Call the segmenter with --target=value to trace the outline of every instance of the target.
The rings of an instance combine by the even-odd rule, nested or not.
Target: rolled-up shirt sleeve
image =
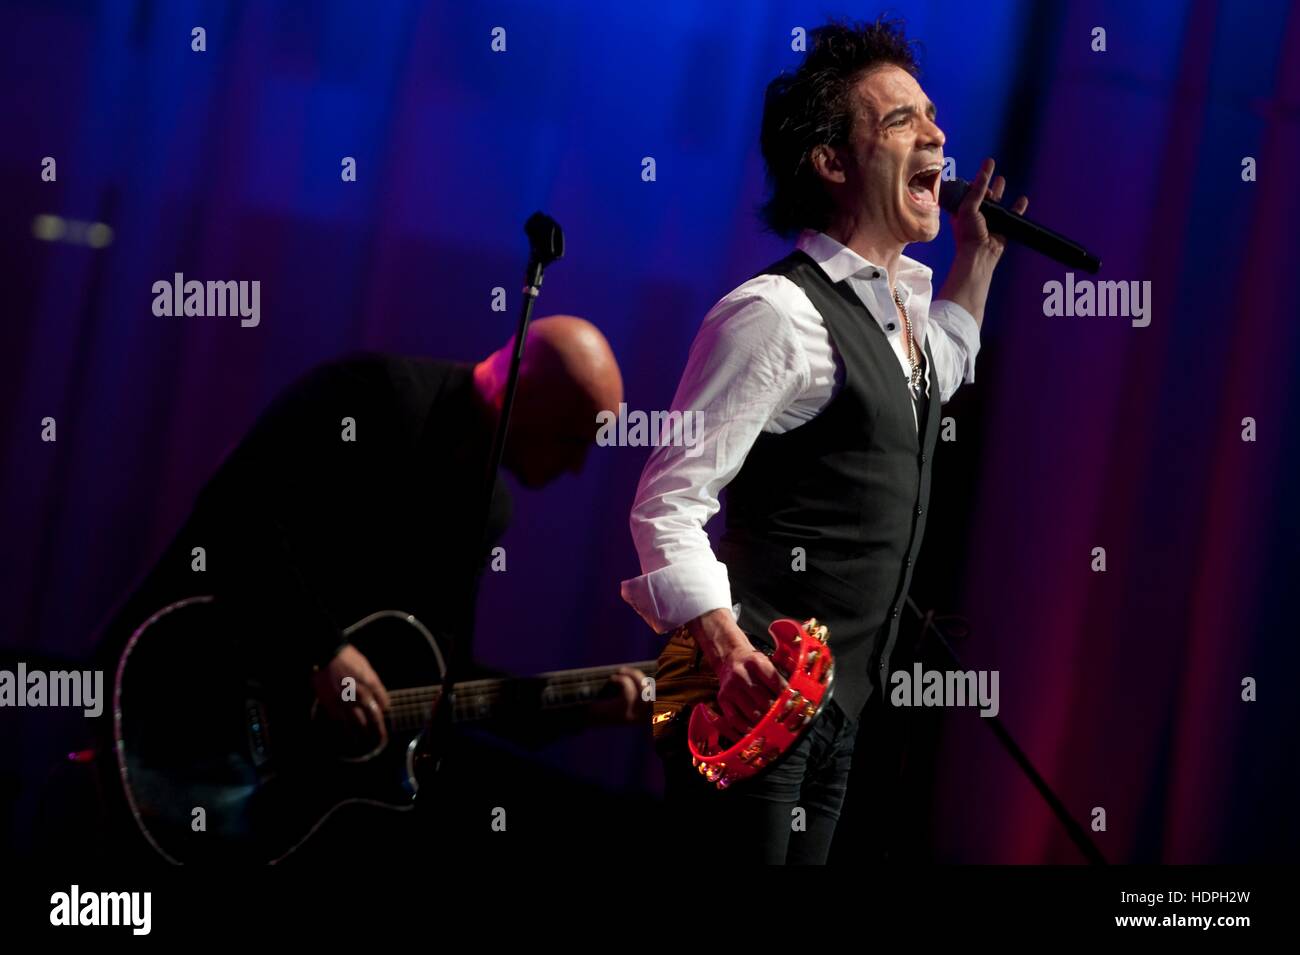
[[[682,441],[654,449],[643,471],[630,517],[630,527],[643,575],[622,582],[621,595],[656,632],[662,633],[711,610],[732,607],[726,566],[716,559],[704,527],[719,509],[718,493],[739,471],[752,445],[771,420],[807,387],[810,372],[807,356],[790,324],[765,298],[737,290],[709,311],[692,346],[671,410],[695,417],[696,429],[682,428]]]
[[[963,382],[974,383],[975,363],[980,345],[980,328],[966,308],[948,300],[936,300],[930,305],[929,314],[930,330],[929,343],[939,384],[941,402],[947,402]]]

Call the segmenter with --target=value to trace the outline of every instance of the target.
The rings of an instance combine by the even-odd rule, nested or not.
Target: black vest
[[[897,634],[900,612],[923,536],[940,405],[928,344],[924,355],[931,368],[932,397],[922,396],[913,418],[913,401],[897,358],[884,332],[847,282],[832,283],[818,265],[802,251],[796,251],[759,274],[783,275],[801,287],[822,317],[844,369],[840,390],[815,418],[784,434],[762,432],[726,491],[726,520],[717,555],[727,566],[734,600],[741,604],[740,626],[752,637],[763,636],[772,619],[816,617],[828,626],[836,664],[833,697],[855,719],[872,693],[887,685],[887,665]]]

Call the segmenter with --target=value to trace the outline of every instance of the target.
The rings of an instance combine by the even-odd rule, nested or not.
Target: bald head
[[[592,323],[574,316],[557,315],[537,319],[529,326],[505,452],[505,464],[526,486],[539,487],[566,470],[578,471],[597,432],[596,415],[603,410],[616,411],[623,398],[623,385],[617,362],[606,338]],[[514,343],[513,338],[474,367],[475,387],[485,404],[498,413],[502,405]]]

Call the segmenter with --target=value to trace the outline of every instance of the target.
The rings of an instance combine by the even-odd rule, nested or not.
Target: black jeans
[[[833,700],[790,752],[756,776],[719,791],[693,768],[688,751],[676,750],[664,754],[667,839],[675,859],[710,864],[825,864],[844,799],[858,726]]]

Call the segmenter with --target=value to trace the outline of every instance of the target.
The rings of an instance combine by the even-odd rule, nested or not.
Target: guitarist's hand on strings
[[[347,645],[338,652],[328,665],[315,671],[312,675],[313,688],[322,710],[335,725],[350,732],[355,740],[365,742],[367,750],[387,742],[387,732],[384,713],[392,704],[388,692],[365,656],[353,646]]]
[[[767,655],[756,649],[736,623],[730,609],[718,608],[688,622],[687,628],[719,682],[716,707],[721,715],[724,732],[734,740],[740,738],[765,714],[787,682]]]

